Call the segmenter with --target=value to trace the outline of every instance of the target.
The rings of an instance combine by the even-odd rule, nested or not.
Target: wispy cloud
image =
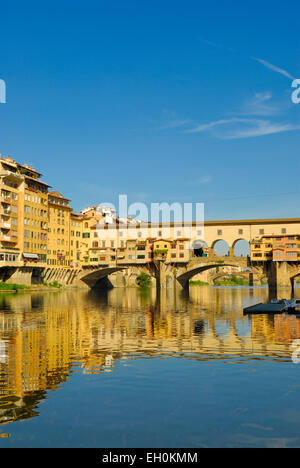
[[[256,61],[275,72],[283,75],[292,80],[296,79],[287,71],[267,61],[257,57],[252,56],[248,57],[252,60]],[[204,43],[212,47],[219,48],[223,48],[228,51],[232,52],[241,53],[241,52],[225,46],[222,44],[216,43],[212,41],[210,41],[206,39],[201,38],[200,40]]]
[[[247,115],[266,116],[274,115],[278,114],[279,110],[275,105],[270,103],[272,96],[272,92],[266,91],[268,92],[255,93],[254,97],[246,102],[243,109],[242,113]]]
[[[251,59],[256,61],[260,63],[266,67],[277,73],[281,74],[292,80],[294,80],[294,78],[290,73],[285,70],[278,67],[269,62],[259,58],[255,57],[251,57]]]
[[[249,119],[237,118],[232,118],[230,119],[225,119],[213,121],[205,124],[199,125],[193,129],[191,129],[187,130],[187,133],[196,133],[208,131],[220,126],[221,126],[234,123],[248,122]]]
[[[245,129],[237,130],[233,130],[231,134],[223,136],[224,139],[236,139],[256,137],[274,134],[286,132],[291,131],[300,130],[300,125],[276,123],[270,121],[258,120],[257,121],[253,121],[251,126]]]
[[[292,124],[278,123],[271,122],[270,120],[255,119],[237,118],[227,119],[219,120],[200,125],[193,129],[188,130],[189,133],[197,133],[209,131],[213,133],[217,138],[224,139],[238,139],[255,137],[280,133],[289,131],[300,130],[300,124],[296,125]]]

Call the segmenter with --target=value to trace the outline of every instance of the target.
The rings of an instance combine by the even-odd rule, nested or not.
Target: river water
[[[143,291],[134,288],[106,291],[66,290],[57,292],[4,294],[0,295],[0,447],[226,447],[300,447],[300,365],[292,361],[293,341],[300,338],[300,318],[294,315],[265,315],[243,316],[242,307],[268,300],[268,290],[263,288],[212,288],[204,286],[192,286],[189,294],[164,290],[158,296],[155,290]]]

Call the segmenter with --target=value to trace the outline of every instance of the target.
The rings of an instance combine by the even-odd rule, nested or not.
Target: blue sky
[[[300,106],[291,102],[292,78],[300,78],[299,1],[227,1],[209,2],[188,0],[184,1],[90,1],[81,2],[7,2],[1,6],[1,35],[2,39],[0,76],[7,84],[7,104],[0,104],[0,152],[32,165],[42,172],[46,181],[71,199],[75,210],[96,202],[116,202],[119,193],[128,194],[129,202],[205,202],[206,219],[216,219],[299,216],[299,169]]]

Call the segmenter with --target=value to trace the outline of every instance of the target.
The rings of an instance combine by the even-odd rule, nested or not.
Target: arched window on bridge
[[[236,257],[250,257],[250,243],[244,239],[239,239],[233,243],[233,255]]]
[[[214,253],[215,256],[222,256],[222,257],[230,255],[229,254],[229,246],[227,242],[221,239],[216,241],[215,241],[212,246]]]
[[[206,242],[202,240],[195,240],[192,245],[193,252],[193,256],[196,257],[203,257],[208,256],[208,246]]]

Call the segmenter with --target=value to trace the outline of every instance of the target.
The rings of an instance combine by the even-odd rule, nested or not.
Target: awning
[[[38,259],[38,255],[37,254],[27,253],[23,253],[23,258],[28,259]]]

